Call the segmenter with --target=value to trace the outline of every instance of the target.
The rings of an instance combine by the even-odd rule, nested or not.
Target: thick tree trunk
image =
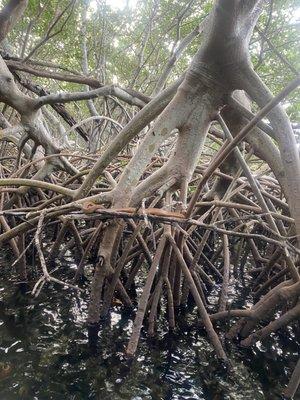
[[[154,335],[161,297],[166,296],[163,306],[167,310],[170,330],[174,328],[177,307],[192,303],[196,305],[207,334],[218,356],[226,361],[226,355],[212,322],[222,318],[241,317],[230,333],[240,333],[244,338],[242,345],[249,346],[299,317],[299,269],[294,256],[299,254],[291,235],[300,233],[300,162],[294,136],[286,115],[278,104],[298,83],[294,82],[274,99],[252,68],[249,53],[249,40],[261,10],[262,0],[217,0],[207,23],[207,31],[202,44],[185,74],[169,88],[161,91],[175,59],[170,60],[155,89],[156,96],[152,100],[129,89],[124,90],[114,85],[106,86],[91,78],[73,75],[65,77],[66,81],[92,85],[95,89],[84,92],[50,94],[44,93],[38,98],[31,98],[19,89],[4,61],[0,57],[0,101],[20,113],[20,125],[12,127],[0,113],[1,140],[15,142],[30,160],[37,146],[43,147],[46,158],[31,180],[26,178],[27,168],[15,178],[1,179],[1,208],[11,210],[1,212],[0,221],[3,230],[0,241],[9,240],[16,257],[20,258],[25,247],[23,233],[39,224],[35,238],[44,275],[38,282],[49,277],[38,239],[44,219],[56,223],[58,235],[49,253],[48,261],[54,261],[67,231],[73,236],[61,253],[73,248],[81,258],[76,277],[82,276],[86,258],[92,249],[97,260],[91,286],[91,296],[88,312],[88,321],[91,326],[97,325],[100,316],[106,316],[116,293],[126,307],[134,304],[129,294],[139,270],[148,267],[127,351],[130,356],[135,354],[144,321],[148,318],[148,334]],[[91,100],[100,96],[114,96],[141,109],[121,131],[99,157],[90,171],[78,171],[61,153],[42,117],[41,107],[82,100],[88,101],[91,113],[97,118]],[[243,267],[238,272],[241,245],[232,245],[232,238],[242,239],[242,244],[247,242],[245,261],[251,253],[256,267],[249,271],[254,274],[254,293],[258,302],[249,310],[226,310],[231,271],[230,259],[235,259],[234,276],[243,275]],[[253,153],[268,164],[276,179],[270,179],[270,192],[262,190],[258,178],[254,176],[238,146],[244,139]],[[36,188],[43,199],[33,199],[33,214],[18,226],[10,227],[6,220],[17,211],[12,206],[20,205],[21,210],[28,198],[26,188]],[[134,155],[118,175],[115,168],[106,170],[122,150],[150,124],[149,128]],[[225,136],[215,131],[215,140],[222,146],[220,152],[203,167],[203,146],[213,120],[218,122]],[[219,280],[222,284],[219,299],[219,312],[209,316],[207,292]],[[156,154],[163,143],[174,141],[173,152],[156,166]],[[252,120],[250,103],[239,91],[244,90],[262,109]],[[73,222],[56,219],[62,215],[80,209],[70,217],[81,220],[84,230]],[[12,61],[10,67],[33,73],[37,71],[24,63]],[[293,394],[299,380],[299,368],[297,364],[288,392]],[[82,37],[83,73],[88,74],[86,41]],[[176,57],[199,32],[194,31],[179,46]],[[277,319],[269,321],[285,302],[289,308]],[[149,34],[147,30],[140,55],[141,62]],[[234,107],[235,101],[231,96],[238,98],[245,108]],[[72,176],[53,174],[56,167]],[[278,197],[281,188],[290,206]],[[12,23],[17,20],[18,12],[12,8]],[[52,176],[61,183],[41,181]],[[267,116],[273,128],[260,120]],[[87,6],[86,1],[82,19],[85,25]],[[110,209],[102,209],[101,202],[110,204]],[[197,180],[198,185],[189,196],[189,191]],[[266,320],[269,324],[254,329]],[[151,220],[163,225],[159,229]],[[218,236],[214,244],[212,231]],[[22,268],[22,276],[26,277],[26,268]],[[95,159],[77,154],[78,158]],[[56,78],[62,80],[62,74],[55,74]],[[3,25],[4,36],[9,29]],[[261,251],[260,242],[267,246]],[[10,1],[10,5],[23,3]],[[22,186],[18,190],[10,186]],[[210,257],[212,248],[216,252]],[[13,193],[9,198],[6,191]]]
[[[181,84],[175,96],[160,115],[155,123],[148,132],[136,153],[125,168],[113,193],[112,207],[119,208],[130,205],[139,206],[143,198],[147,198],[160,189],[173,191],[179,188],[181,192],[181,201],[186,204],[187,186],[201,155],[202,147],[211,123],[216,117],[228,98],[234,90],[240,88],[241,67],[250,66],[248,47],[250,36],[260,12],[260,1],[246,2],[235,0],[226,2],[217,1],[213,11],[206,39],[196,55]],[[111,261],[111,252],[114,247],[112,243],[118,238],[117,229],[112,225],[105,231],[101,247],[101,263],[96,269],[93,282],[92,310],[89,315],[89,321],[95,324],[98,320],[100,312],[101,292],[104,278],[115,269]],[[168,162],[156,172],[140,184],[139,181],[148,163],[159,147],[173,132],[177,132],[176,147]]]

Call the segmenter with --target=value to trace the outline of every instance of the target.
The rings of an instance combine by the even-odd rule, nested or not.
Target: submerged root
[[[34,244],[44,272],[36,284],[34,294],[38,294],[47,280],[58,281],[47,273],[47,266],[53,266],[68,251],[79,257],[77,270],[73,281],[78,283],[85,274],[85,266],[92,261],[95,265],[91,287],[91,297],[88,321],[91,325],[98,323],[100,317],[106,316],[117,298],[124,307],[131,308],[137,303],[137,310],[132,334],[126,353],[131,356],[135,354],[143,325],[148,325],[148,335],[153,336],[161,318],[165,315],[170,331],[176,327],[176,316],[178,307],[194,304],[218,356],[226,361],[226,356],[213,323],[227,319],[236,320],[226,337],[241,335],[243,346],[249,346],[268,337],[272,333],[289,325],[299,318],[299,306],[297,302],[300,292],[299,282],[295,282],[294,269],[299,269],[295,261],[298,254],[293,238],[283,240],[282,236],[268,229],[260,209],[251,206],[251,188],[244,186],[236,195],[241,202],[242,190],[244,205],[231,201],[215,202],[207,201],[209,212],[203,217],[200,211],[205,205],[205,200],[198,204],[191,219],[178,219],[177,213],[153,208],[146,214],[142,211],[96,207],[93,212],[83,213],[81,207],[68,207],[64,197],[53,198],[52,209],[43,208],[42,203],[49,203],[49,191],[46,200],[41,197],[42,193],[26,193],[20,207],[2,211],[1,220],[3,231],[0,240],[7,241],[7,226],[15,229],[8,243],[19,261],[33,243],[31,234],[36,234]],[[247,280],[253,294],[253,307],[246,309],[235,309],[230,306],[232,299],[230,289],[234,275],[245,286]],[[271,252],[276,248],[289,248],[288,256],[277,259],[276,264]],[[273,180],[269,182],[264,176],[264,190],[275,190]],[[31,275],[29,266],[23,265],[20,276]],[[41,251],[41,219],[46,243]],[[219,289],[215,300],[211,301],[211,294],[217,284]],[[27,216],[28,221],[18,226],[14,226],[17,220]],[[137,298],[136,291],[145,277],[141,295]],[[281,308],[282,312],[280,318],[274,320],[274,316]],[[16,239],[25,235],[26,243]],[[52,230],[56,234],[52,240],[49,235]],[[57,216],[60,209],[64,211],[64,216]],[[291,222],[285,220],[287,231]],[[201,172],[200,168],[195,171],[196,176]],[[281,214],[277,208],[279,219]]]

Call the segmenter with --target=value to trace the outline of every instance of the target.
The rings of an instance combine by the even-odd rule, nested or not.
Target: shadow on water
[[[1,400],[34,399],[59,400],[63,399],[78,400],[92,399],[135,400],[158,399],[199,400],[247,400],[280,399],[280,394],[299,352],[299,347],[295,340],[292,330],[288,334],[281,332],[266,343],[260,344],[251,350],[241,349],[233,344],[226,344],[233,366],[230,372],[226,372],[215,358],[214,353],[201,328],[194,323],[197,318],[196,313],[180,319],[180,332],[172,335],[159,331],[154,341],[142,336],[137,358],[130,362],[124,358],[124,352],[132,326],[132,320],[120,310],[114,311],[100,329],[97,345],[90,346],[85,323],[87,308],[87,292],[77,293],[70,289],[49,285],[44,287],[38,299],[34,299],[29,295],[24,293],[24,287],[17,289],[7,260],[0,260],[0,396]]]

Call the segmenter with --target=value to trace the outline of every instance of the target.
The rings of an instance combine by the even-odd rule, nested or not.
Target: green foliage
[[[87,43],[89,71],[91,75],[97,77],[104,83],[116,82],[124,86],[132,87],[150,96],[157,81],[168,61],[172,51],[178,42],[195,28],[204,17],[210,12],[213,1],[161,0],[139,0],[132,6],[124,0],[111,0],[103,1],[89,0],[85,38]],[[299,22],[296,17],[300,15],[300,0],[273,0],[265,3],[263,12],[258,23],[258,28],[267,38],[284,59],[298,71],[300,66],[299,47]],[[82,67],[82,16],[85,0],[76,1],[74,7],[70,7],[52,31],[60,31],[33,54],[32,59],[46,61],[80,72]],[[24,17],[10,35],[9,40],[16,56],[28,55],[37,43],[44,37],[58,14],[71,3],[67,0],[30,0]],[[256,29],[253,35],[250,48],[254,65],[259,74],[274,93],[278,93],[296,74],[282,61]],[[168,81],[170,83],[187,68],[203,37],[199,36],[188,47],[174,67]],[[286,105],[292,120],[299,120],[299,99],[294,91]],[[45,80],[38,80],[52,90],[78,90],[78,86],[72,84]]]

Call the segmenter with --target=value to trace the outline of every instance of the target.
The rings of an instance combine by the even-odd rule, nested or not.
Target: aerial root
[[[271,334],[294,324],[299,318],[300,312],[297,300],[300,293],[298,251],[293,221],[286,213],[286,208],[275,200],[281,189],[280,185],[266,176],[258,178],[261,193],[269,193],[268,201],[272,203],[272,212],[268,213],[256,205],[252,187],[238,175],[233,180],[226,177],[227,191],[221,200],[200,199],[189,217],[178,218],[178,213],[170,214],[170,195],[152,197],[152,202],[158,204],[159,213],[149,212],[146,204],[142,211],[130,212],[99,205],[97,191],[88,198],[73,202],[65,195],[53,191],[50,185],[26,192],[16,200],[15,193],[3,190],[1,194],[2,201],[0,242],[8,244],[15,256],[15,264],[21,281],[30,280],[32,275],[30,264],[25,262],[30,253],[35,251],[42,273],[33,286],[32,294],[37,297],[48,282],[78,290],[83,290],[73,284],[84,282],[90,271],[89,265],[94,266],[89,317],[89,324],[94,325],[108,314],[113,307],[136,310],[132,331],[126,350],[127,357],[135,356],[141,335],[145,331],[150,336],[155,336],[159,325],[167,326],[169,331],[175,330],[182,315],[181,310],[191,311],[195,308],[217,356],[227,363],[227,357],[222,338],[225,334],[228,339],[239,338],[242,346],[248,347],[268,338]],[[53,271],[59,275],[65,255],[71,256],[78,266],[69,283],[53,277]],[[246,303],[239,292],[233,292],[234,282],[250,292],[253,304],[238,308],[231,305],[234,300]],[[115,166],[110,165],[111,174],[104,174],[99,189],[113,190],[112,186],[117,177]],[[285,397],[291,396],[299,379],[297,366]],[[88,213],[83,212],[82,205],[86,200],[97,205],[94,212]],[[56,186],[68,181],[67,176],[56,175]],[[151,168],[158,168],[162,160],[156,158]],[[204,169],[196,167],[195,177],[200,177]],[[163,203],[166,198],[169,205],[165,215]],[[212,182],[220,178],[219,174],[212,174]],[[178,199],[176,191],[173,195],[173,205]],[[85,161],[78,158],[76,168]],[[5,172],[9,175],[13,162]],[[14,204],[10,209],[6,204]],[[274,318],[279,311],[280,317]],[[223,330],[229,324],[228,331]]]

